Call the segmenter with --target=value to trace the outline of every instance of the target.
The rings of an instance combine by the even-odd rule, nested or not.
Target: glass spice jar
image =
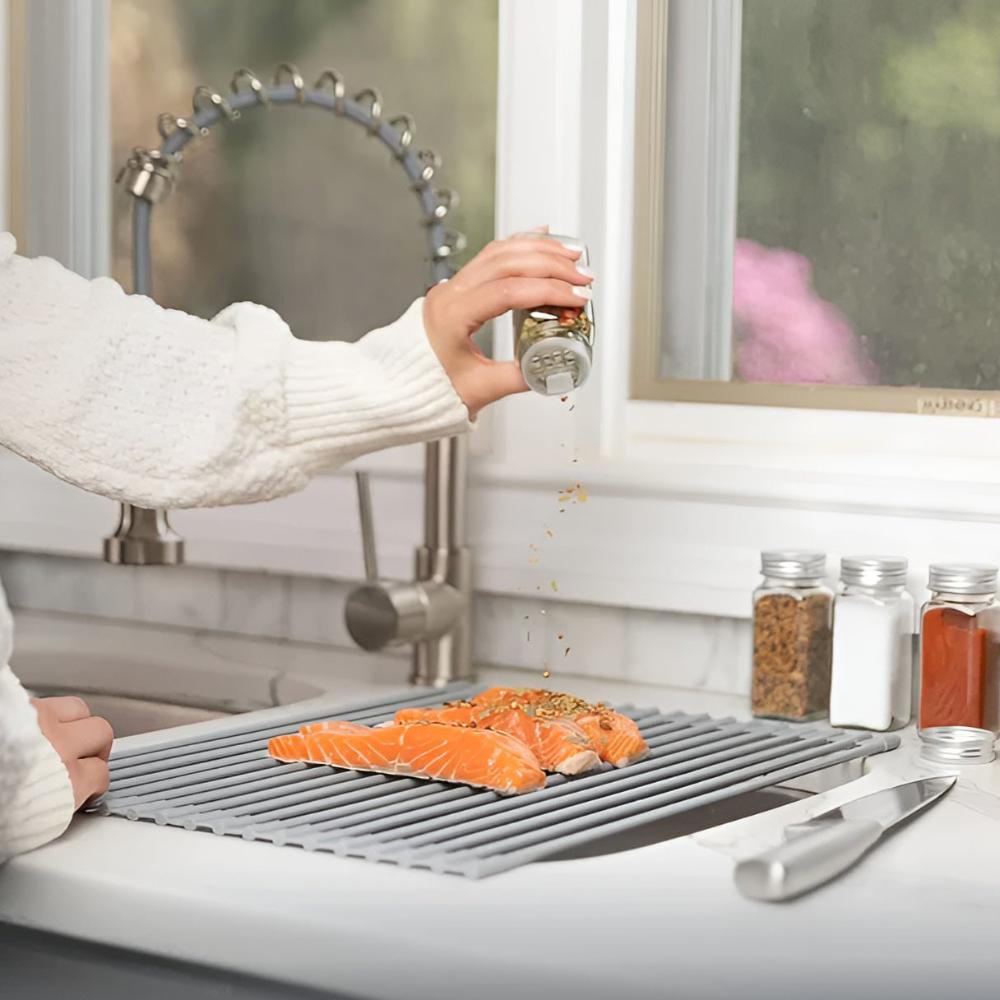
[[[932,595],[921,611],[919,728],[921,737],[931,750],[939,754],[963,742],[976,741],[977,754],[964,753],[963,759],[978,762],[994,759],[993,747],[1000,730],[1000,606],[996,596],[998,572],[996,567],[978,564],[935,564],[930,567],[928,587]]]
[[[799,721],[821,716],[828,709],[831,675],[833,593],[824,583],[826,556],[821,553],[789,551],[762,552],[761,562],[763,581],[753,594],[753,652],[752,711],[755,716]]]
[[[912,643],[914,611],[913,600],[905,588],[908,564],[905,558],[877,556],[844,557],[841,562],[841,580],[834,612],[832,675],[830,698],[830,721],[835,726],[857,727],[880,731],[904,726],[910,720],[913,658]]]
[[[517,309],[513,310],[514,352],[529,388],[543,395],[565,395],[580,387],[587,380],[592,367],[595,329],[593,304],[589,300],[577,307],[541,305],[533,309]],[[589,253],[585,244],[576,238],[545,234],[566,246],[580,252],[578,265],[589,266]]]

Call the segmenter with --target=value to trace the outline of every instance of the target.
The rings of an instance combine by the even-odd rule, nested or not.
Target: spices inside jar
[[[913,602],[906,589],[907,560],[899,557],[873,556],[845,557],[841,563],[841,582],[835,608],[833,636],[833,661],[830,700],[830,723],[835,726],[859,727],[883,731],[907,724],[911,713]]]
[[[803,552],[767,552],[762,555],[763,584],[754,593],[754,628],[752,704],[753,715],[794,720],[808,719],[825,713],[829,703],[831,670],[833,593],[823,583],[826,559],[824,554]]]
[[[1000,733],[1000,607],[996,599],[997,571],[994,567],[962,564],[936,564],[931,567],[929,585],[932,595],[921,616],[920,666],[921,678],[919,725],[921,730],[949,727],[963,727]]]

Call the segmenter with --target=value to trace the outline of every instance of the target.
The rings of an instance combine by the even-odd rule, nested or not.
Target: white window
[[[1000,210],[983,179],[1000,159],[1000,135],[991,110],[1000,96],[1000,77],[992,68],[1000,50],[995,38],[995,4],[985,0],[940,4],[902,0],[673,0],[639,5],[637,170],[640,180],[637,252],[651,267],[639,268],[633,394],[641,398],[933,413],[953,411],[995,415],[1000,387],[997,320]]]
[[[596,270],[597,365],[586,389],[565,402],[522,396],[484,414],[475,438],[470,503],[478,585],[485,590],[713,614],[746,615],[758,550],[776,546],[819,546],[835,556],[853,550],[888,550],[911,556],[916,575],[931,558],[1000,558],[1000,425],[987,418],[916,414],[854,409],[848,392],[912,393],[898,374],[883,387],[821,388],[730,380],[739,348],[731,322],[733,240],[744,233],[764,245],[818,254],[805,237],[809,211],[839,215],[818,179],[804,172],[797,210],[777,211],[765,233],[764,221],[758,172],[779,161],[765,89],[784,86],[782,67],[799,74],[818,99],[844,111],[842,74],[858,72],[844,46],[847,27],[815,26],[833,8],[853,10],[862,23],[900,2],[844,0],[836,5],[793,0],[498,0],[495,229],[503,234],[543,222],[588,241]],[[361,563],[350,478],[346,472],[321,478],[298,497],[253,507],[184,513],[175,519],[194,562],[359,576]],[[42,474],[5,462],[0,497],[0,544],[95,554],[113,516],[110,505],[55,484]],[[380,553],[386,572],[407,575],[420,521],[420,455],[372,457]],[[875,274],[850,275],[851,258],[828,249],[813,264],[818,289],[875,345],[875,316],[891,316],[893,296]],[[973,150],[957,145],[969,178],[954,196],[968,226],[982,222],[969,205],[987,206],[991,137],[985,137],[978,177]],[[992,399],[993,388],[951,375],[927,353],[925,386],[939,397]],[[968,323],[967,312],[950,314],[939,291],[953,276],[943,265],[960,254],[954,242],[945,257],[923,254],[924,273],[941,322]],[[931,47],[940,10],[969,13],[977,0],[919,5]],[[881,226],[873,234],[904,259],[916,228]],[[893,137],[868,129],[854,138],[872,157],[893,151]],[[974,366],[988,380],[989,338],[978,333],[961,343],[979,345]],[[580,482],[590,494],[587,503],[559,504],[559,490]],[[911,321],[886,334],[886,357],[914,334]],[[983,264],[990,254],[981,228],[963,251]],[[427,90],[428,114],[455,101],[444,88]],[[510,325],[496,324],[497,356],[510,354]],[[985,326],[991,285],[984,278],[976,306]],[[862,225],[850,201],[842,205],[843,225]],[[779,51],[763,55],[775,17]],[[958,38],[980,31],[972,15]],[[900,195],[884,182],[879,198]],[[799,31],[800,49],[785,37]]]

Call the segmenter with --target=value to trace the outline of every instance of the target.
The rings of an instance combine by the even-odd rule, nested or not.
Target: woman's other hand
[[[538,231],[492,242],[450,279],[428,290],[424,306],[424,326],[433,349],[473,419],[482,407],[500,398],[527,388],[517,362],[497,362],[486,357],[471,338],[486,322],[516,308],[532,308],[542,305],[580,307],[591,295],[592,273],[577,262],[581,253]]]
[[[78,697],[67,696],[38,699],[32,699],[43,735],[48,739],[66,766],[74,793],[74,806],[78,809],[89,800],[107,791],[109,775],[107,763],[113,738],[112,727],[105,719],[92,716],[86,703]]]

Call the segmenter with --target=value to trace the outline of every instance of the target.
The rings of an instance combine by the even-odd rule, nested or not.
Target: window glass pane
[[[734,336],[733,377],[749,381],[1000,389],[997,337],[1000,322],[1000,203],[991,180],[1000,165],[1000,5],[989,0],[743,0],[737,231],[733,279]]]
[[[385,148],[357,126],[317,110],[284,106],[244,114],[238,122],[215,126],[210,137],[187,146],[176,191],[153,211],[154,296],[162,303],[209,317],[231,301],[252,300],[277,308],[300,338],[350,340],[399,315],[428,285],[427,250],[418,205],[404,174]],[[407,112],[417,121],[415,148],[434,147],[445,161],[439,178],[462,195],[449,223],[466,234],[473,249],[492,238],[496,113],[497,0],[335,0],[112,0],[112,133],[114,162],[123,164],[132,146],[156,147],[158,113],[188,114],[194,86],[203,83],[226,95],[234,70],[247,65],[267,82],[279,62],[294,62],[310,84],[327,67],[344,75],[350,94],[372,85],[382,92],[387,116]],[[118,191],[114,217],[114,276],[131,288],[130,197]]]

